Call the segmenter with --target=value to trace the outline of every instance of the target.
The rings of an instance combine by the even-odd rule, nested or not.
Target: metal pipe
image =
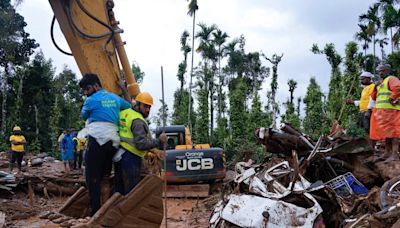
[[[167,166],[166,159],[167,161],[166,147],[166,143],[164,143],[163,145],[164,161],[163,159],[164,171],[164,209],[165,223],[165,227],[167,228],[167,178],[166,174]],[[165,107],[164,88],[164,81],[163,72],[163,68],[161,65],[161,75],[162,93],[162,103],[163,125],[163,133],[165,132],[166,120],[165,111]]]
[[[130,95],[134,98],[140,93],[140,89],[138,84],[136,81],[133,73],[126,53],[124,47],[124,43],[123,43],[119,32],[114,35],[114,39],[117,51],[118,56],[124,72],[125,77],[127,84],[127,88]]]

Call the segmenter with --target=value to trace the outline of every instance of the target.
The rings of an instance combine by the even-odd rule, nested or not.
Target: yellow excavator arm
[[[120,34],[124,31],[118,27],[118,23],[115,19],[113,9],[115,3],[111,0],[49,0],[55,16],[66,39],[77,64],[82,74],[89,73],[94,73],[98,75],[101,81],[103,88],[113,93],[120,94],[121,92],[116,82],[124,76],[126,80],[129,94],[134,98],[140,91],[139,87],[132,72],[124,47],[124,43],[121,38]],[[53,18],[52,29],[54,24]]]

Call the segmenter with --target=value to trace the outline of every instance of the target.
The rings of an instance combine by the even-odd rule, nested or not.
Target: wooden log
[[[25,173],[24,176],[25,178],[32,179],[40,180],[44,181],[48,180],[54,182],[71,183],[76,183],[84,185],[86,184],[84,179],[78,179],[59,177],[45,175],[37,176],[29,173]]]
[[[33,189],[37,192],[41,192],[46,191],[43,189],[46,189],[47,192],[50,193],[61,195],[73,195],[77,189],[77,187],[71,186],[61,186],[57,184],[55,184],[49,181],[45,182],[47,183],[32,183],[32,185]]]
[[[291,156],[292,152],[292,150],[298,151],[299,155],[300,154],[308,153],[310,151],[310,147],[298,136],[297,136],[283,132],[277,131],[273,129],[268,129],[265,134],[264,139],[260,140],[262,144],[266,145],[268,151],[272,153],[280,153],[284,154],[288,156]]]
[[[28,180],[28,191],[30,206],[33,207],[34,207],[34,196],[35,198],[34,192],[32,186],[32,184],[30,180]]]

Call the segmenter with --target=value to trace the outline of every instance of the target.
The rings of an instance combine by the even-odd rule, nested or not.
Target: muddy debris
[[[344,130],[338,124],[332,129],[332,133],[327,136],[322,136],[316,141],[285,123],[281,129],[263,128],[256,129],[255,135],[260,143],[266,146],[266,158],[262,164],[253,164],[247,160],[236,162],[233,178],[222,187],[222,191],[218,201],[215,205],[209,220],[211,227],[313,227],[389,227],[400,219],[400,160],[382,159],[383,149],[372,148],[367,140],[363,138],[352,138],[346,135]]]

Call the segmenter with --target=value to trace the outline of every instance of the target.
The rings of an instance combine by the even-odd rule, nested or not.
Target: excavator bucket
[[[102,206],[90,220],[88,223],[78,225],[73,227],[147,227],[159,227],[162,221],[163,217],[162,186],[162,179],[154,175],[148,175],[129,193],[124,196],[118,193],[114,193]],[[88,194],[86,189],[82,187],[69,199],[59,211],[62,214],[76,218],[81,218],[87,215],[88,211],[89,199]]]

